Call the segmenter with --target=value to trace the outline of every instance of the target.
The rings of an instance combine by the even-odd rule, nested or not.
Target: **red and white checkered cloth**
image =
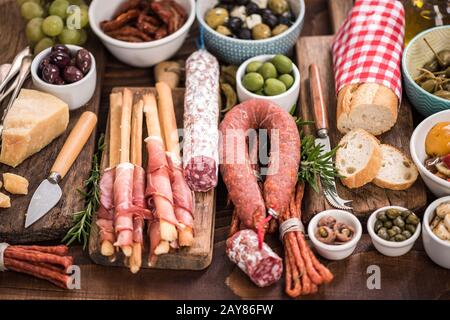
[[[400,66],[403,49],[405,18],[403,4],[395,0],[357,0],[353,8],[336,35],[332,45],[333,59],[335,78],[336,94],[346,85],[358,83],[376,83],[391,88],[401,101],[401,75]]]

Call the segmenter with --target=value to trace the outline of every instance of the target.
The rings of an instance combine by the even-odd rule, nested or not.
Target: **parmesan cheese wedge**
[[[1,192],[0,193],[0,208],[10,208],[11,206],[10,197],[5,194]]]
[[[4,130],[2,136],[2,147],[0,155],[0,162],[15,167],[21,163],[30,156],[38,152],[66,130],[69,120],[69,112],[68,105],[60,99],[49,94],[34,90],[22,89],[7,115],[4,122]]]
[[[12,194],[19,194],[24,195],[28,194],[28,189],[29,183],[27,179],[19,175],[14,174],[10,173],[3,173],[3,178],[4,186],[5,190]]]

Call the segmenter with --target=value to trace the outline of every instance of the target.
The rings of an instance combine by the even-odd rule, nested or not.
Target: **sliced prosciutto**
[[[147,208],[147,204],[145,196],[145,175],[146,175],[145,171],[142,167],[134,165],[133,188],[133,193],[132,191],[133,198],[132,202],[134,206],[133,215],[133,242],[143,244],[143,239],[144,219],[150,217],[150,213]]]
[[[111,243],[115,243],[114,224],[114,190],[115,168],[109,168],[104,171],[99,184],[100,192],[100,205],[97,213],[98,217],[96,223],[100,230],[99,233],[101,242],[108,241]]]

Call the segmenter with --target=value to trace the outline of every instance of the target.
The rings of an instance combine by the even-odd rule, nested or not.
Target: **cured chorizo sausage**
[[[266,208],[270,208],[279,214],[287,210],[291,196],[296,184],[300,157],[300,139],[297,127],[294,120],[290,114],[275,104],[264,100],[252,99],[238,105],[228,112],[219,127],[221,135],[220,144],[221,163],[220,168],[225,183],[240,220],[244,227],[256,229],[258,225],[265,217]],[[246,136],[249,129],[266,129],[270,143],[270,153],[269,166],[263,188],[263,194],[261,194],[249,155]]]

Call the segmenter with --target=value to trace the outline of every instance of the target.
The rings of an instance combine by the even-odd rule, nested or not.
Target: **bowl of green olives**
[[[304,0],[198,0],[196,12],[197,19],[201,27],[206,48],[220,60],[229,64],[239,65],[244,61],[255,56],[265,54],[288,54],[294,46],[300,34],[304,22],[305,8]]]
[[[402,69],[406,93],[410,101],[419,112],[425,116],[429,116],[440,111],[450,109],[450,25],[429,29],[419,34],[410,41],[403,54],[402,61]]]
[[[256,98],[273,102],[288,112],[295,106],[299,95],[300,85],[300,72],[290,58],[281,54],[275,55],[262,55],[251,58],[241,64],[236,73],[236,86],[238,98],[240,102]]]
[[[397,206],[386,206],[375,211],[369,218],[367,224],[368,232],[376,249],[385,256],[390,256],[394,257],[403,255],[410,251],[420,234],[421,227],[420,220],[413,212],[405,208]]]

